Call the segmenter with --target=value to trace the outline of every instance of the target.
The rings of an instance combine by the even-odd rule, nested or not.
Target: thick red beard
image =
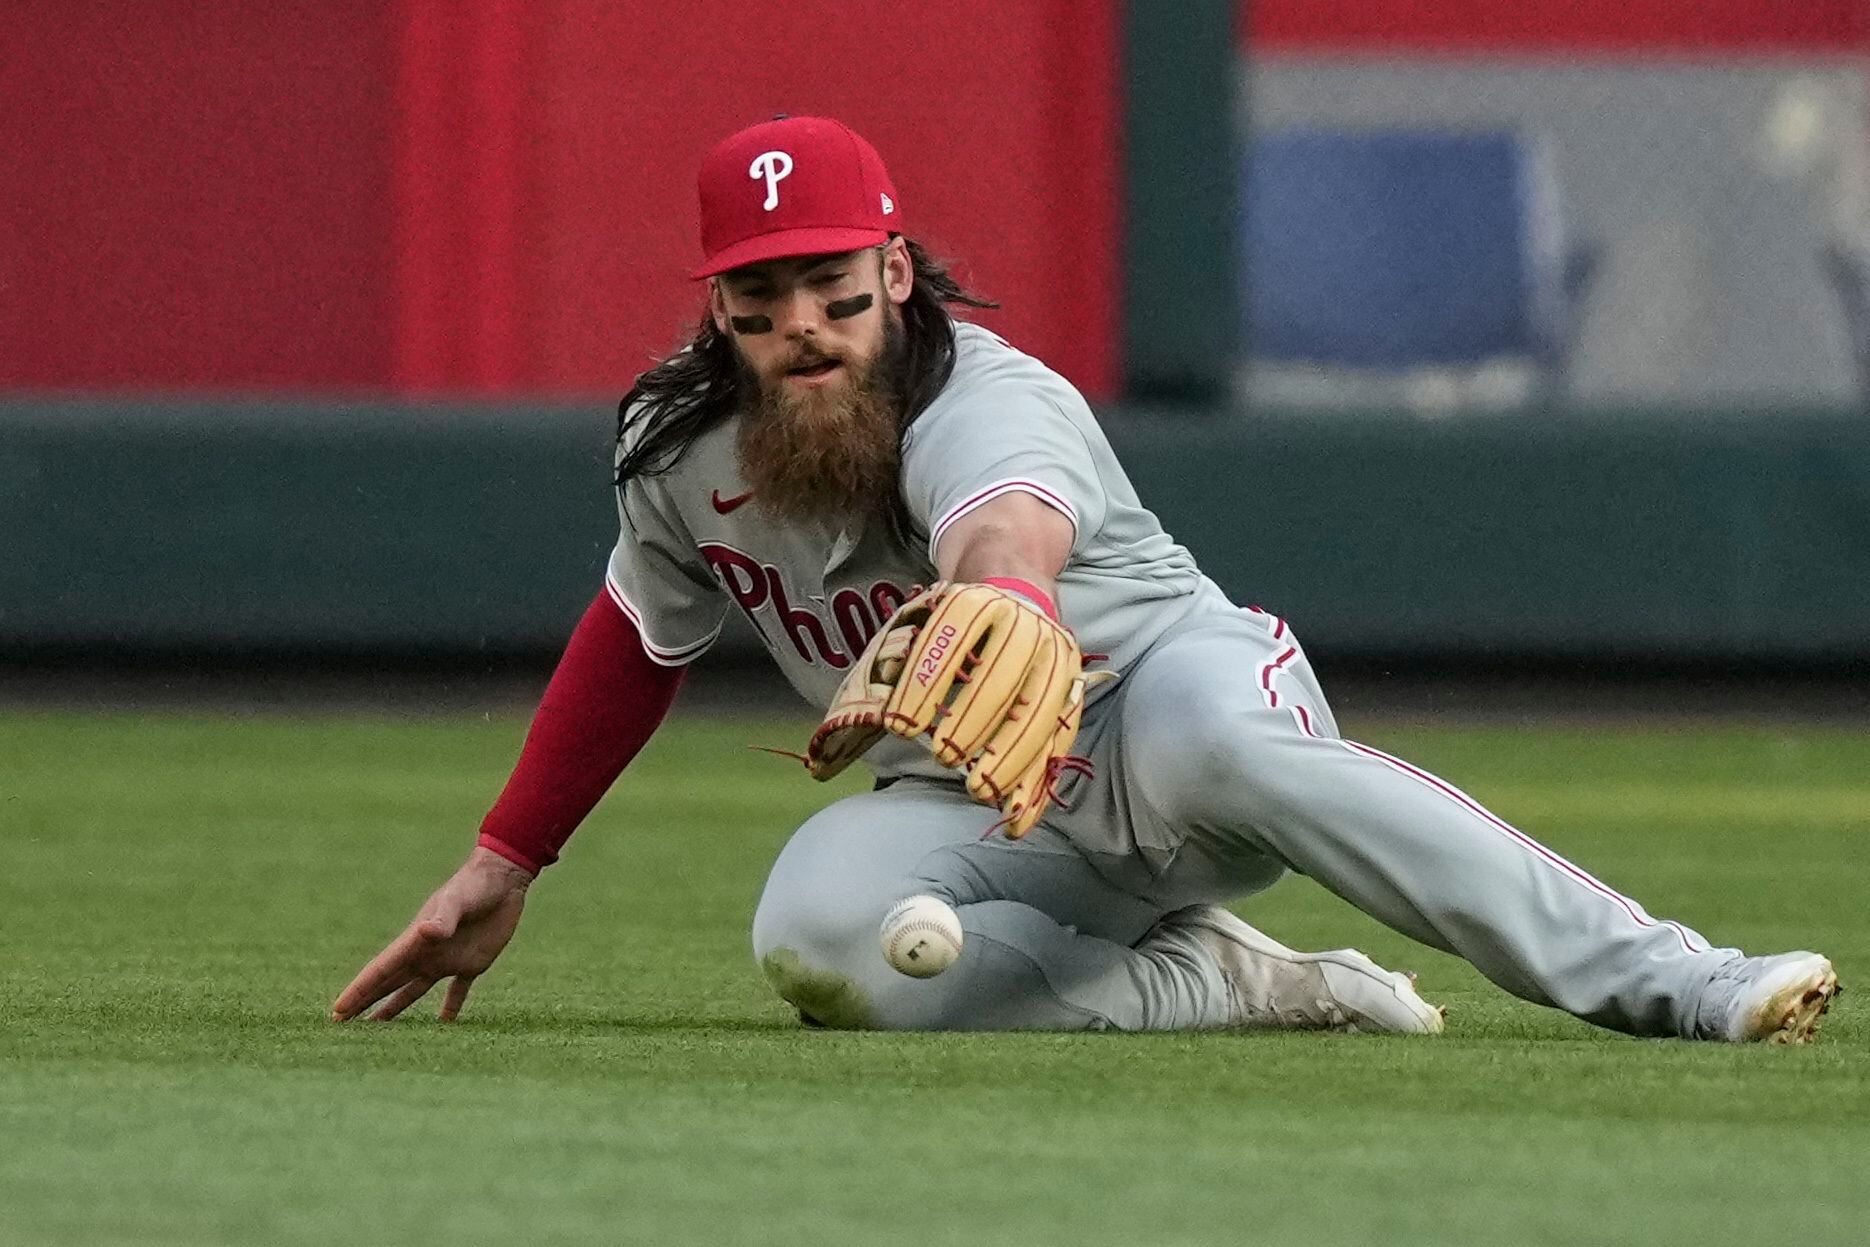
[[[887,363],[897,352],[898,335],[890,333],[885,344],[884,364],[860,367],[841,360],[847,374],[843,384],[800,389],[781,382],[770,386],[755,378],[742,376],[757,388],[757,398],[741,420],[738,435],[739,467],[759,509],[779,519],[839,523],[887,512],[897,488],[900,468],[900,400],[883,378],[891,371]]]

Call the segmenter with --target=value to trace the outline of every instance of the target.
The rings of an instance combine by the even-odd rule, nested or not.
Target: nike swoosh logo
[[[748,491],[736,497],[724,500],[717,489],[711,494],[711,503],[718,514],[723,515],[729,514],[741,506],[753,497],[754,491]]]

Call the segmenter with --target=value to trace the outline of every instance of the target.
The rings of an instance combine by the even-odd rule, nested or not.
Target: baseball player
[[[1221,908],[1297,871],[1421,943],[1459,954],[1512,994],[1630,1034],[1733,1041],[1806,1041],[1839,987],[1830,962],[1808,951],[1753,958],[1661,919],[1418,766],[1343,737],[1288,623],[1228,600],[1140,503],[1081,395],[1057,373],[948,309],[978,303],[902,231],[905,208],[874,148],[835,120],[791,116],[756,125],[721,142],[699,173],[707,311],[689,345],[640,377],[621,407],[616,479],[621,531],[600,592],[573,633],[509,780],[466,863],[337,998],[333,1016],[392,1018],[447,978],[441,1017],[452,1018],[517,926],[527,888],[666,715],[686,667],[740,611],[797,690],[828,714],[804,758],[820,777],[861,756],[877,776],[876,790],[833,803],[799,828],[776,861],[753,921],[753,952],[769,982],[810,1023],[834,1027],[1003,1029],[1344,1028],[1433,1034],[1443,1023],[1410,982],[1350,950],[1298,954]],[[952,905],[966,936],[958,962],[927,980],[896,973],[879,953],[878,922],[894,902],[921,893]]]

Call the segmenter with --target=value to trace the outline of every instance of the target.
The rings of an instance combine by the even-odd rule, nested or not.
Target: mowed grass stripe
[[[1855,1134],[1794,1124],[1680,1124],[1661,1136],[1647,1121],[1558,1119],[1535,1111],[1489,1120],[1461,1111],[1366,1105],[1354,1130],[1325,1129],[1312,1110],[1246,1101],[1195,1101],[1140,1114],[1094,1093],[1057,1104],[1041,1092],[948,1095],[934,1116],[924,1087],[839,1097],[784,1092],[748,1098],[730,1088],[598,1091],[417,1074],[259,1079],[241,1073],[161,1083],[102,1080],[109,1106],[24,1120],[41,1138],[39,1162],[117,1175],[105,1205],[31,1200],[19,1225],[78,1242],[99,1230],[152,1241],[273,1241],[338,1232],[367,1241],[445,1238],[472,1241],[845,1241],[908,1236],[919,1242],[1203,1242],[1274,1235],[1320,1241],[1651,1241],[1643,1227],[1724,1243],[1735,1219],[1761,1215],[1810,1241],[1848,1241],[1850,1207],[1826,1204],[1816,1183],[1790,1198],[1752,1153],[1768,1148],[1809,1175],[1822,1174]],[[1398,1161],[1429,1138],[1437,1140],[1433,1166]],[[348,1216],[333,1216],[332,1192],[349,1196]],[[709,1138],[706,1153],[670,1139]]]

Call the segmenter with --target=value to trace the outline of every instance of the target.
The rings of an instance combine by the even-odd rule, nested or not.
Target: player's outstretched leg
[[[1382,751],[1339,738],[1302,654],[1282,621],[1244,613],[1215,615],[1184,628],[1145,657],[1111,695],[1121,700],[1086,730],[1102,735],[1100,766],[1113,766],[1112,790],[1123,793],[1142,841],[1174,839],[1188,853],[1218,857],[1263,854],[1301,871],[1383,922],[1427,944],[1460,954],[1507,991],[1620,1031],[1694,1038],[1799,1042],[1808,1039],[1838,986],[1829,962],[1811,953],[1747,959],[1733,948],[1716,948],[1683,924],[1654,919],[1638,904],[1527,836],[1436,775]]]
[[[1043,828],[1017,843],[980,838],[993,816],[953,786],[909,781],[836,803],[800,827],[775,864],[753,924],[754,953],[772,986],[810,1021],[831,1027],[897,1029],[1182,1029],[1261,1026],[1428,1031],[1440,1016],[1414,996],[1406,978],[1389,974],[1355,954],[1298,954],[1215,907],[1201,906],[1164,917],[1165,904],[1126,893],[1103,879],[1070,843]],[[879,947],[878,924],[894,902],[914,893],[933,893],[954,906],[964,931],[964,949],[955,965],[932,979],[911,979],[888,966]]]

